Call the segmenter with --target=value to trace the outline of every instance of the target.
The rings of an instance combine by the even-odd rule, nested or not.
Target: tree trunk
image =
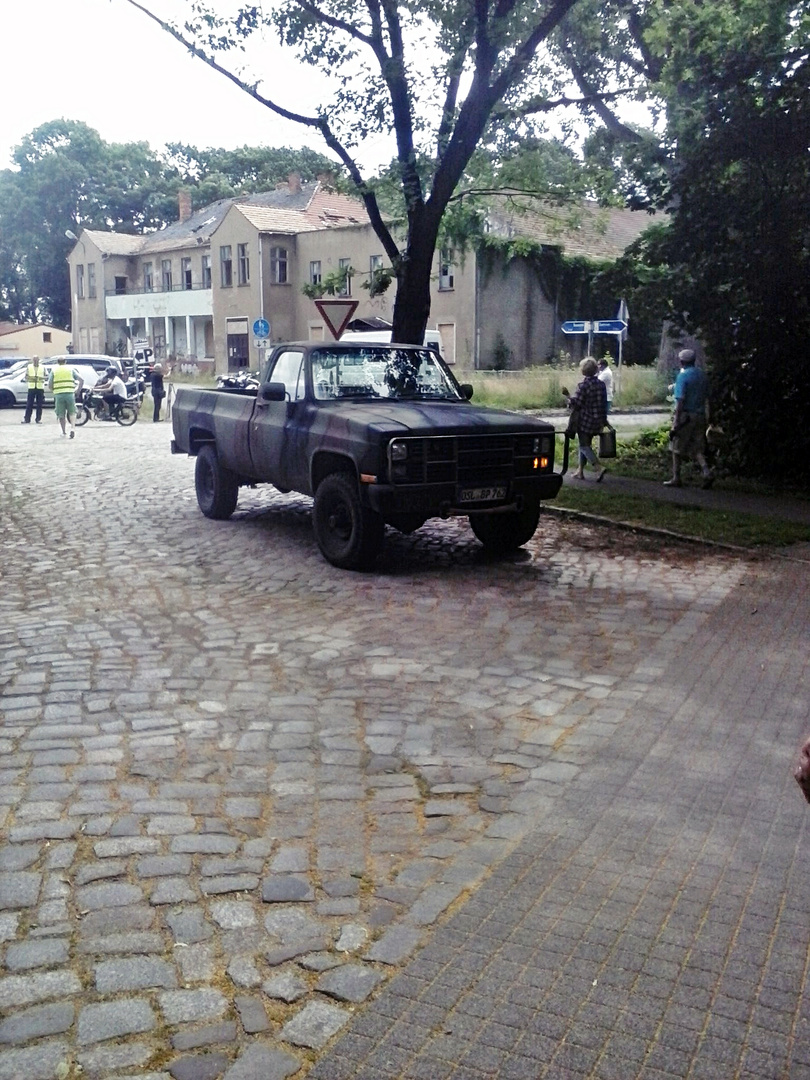
[[[424,213],[418,226],[412,223],[408,244],[397,269],[397,291],[394,303],[392,341],[408,344],[422,345],[431,307],[430,288],[433,261],[439,225],[426,222]]]

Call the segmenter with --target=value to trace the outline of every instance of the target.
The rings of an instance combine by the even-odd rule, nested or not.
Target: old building
[[[151,347],[154,356],[218,371],[260,367],[265,355],[252,333],[253,322],[262,318],[270,324],[270,342],[317,339],[329,335],[315,304],[302,290],[344,273],[341,295],[358,299],[357,317],[391,319],[395,285],[375,296],[368,286],[388,262],[360,201],[338,193],[322,182],[301,183],[295,174],[273,191],[223,200],[192,213],[188,193],[181,193],[179,220],[158,232],[140,236],[83,230],[69,256],[75,351],[131,354],[138,345]],[[437,251],[431,285],[431,313],[428,328],[441,333],[445,358],[461,367],[491,367],[498,350],[508,355],[511,368],[542,362],[554,353],[559,337],[558,297],[551,295],[529,259],[491,241],[522,234],[536,245],[603,259],[616,258],[650,221],[642,214],[583,206],[576,221],[559,210],[516,212],[512,204],[494,205],[487,221],[490,243],[458,256],[447,250]]]
[[[50,356],[64,354],[70,345],[72,336],[68,332],[44,323],[37,323],[21,325],[9,322],[0,322],[0,357],[7,358],[39,356],[44,359]]]

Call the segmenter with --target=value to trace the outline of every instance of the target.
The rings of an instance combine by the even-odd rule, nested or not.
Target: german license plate
[[[498,501],[506,499],[506,487],[479,487],[481,488],[461,489],[459,497],[459,502],[465,503]]]

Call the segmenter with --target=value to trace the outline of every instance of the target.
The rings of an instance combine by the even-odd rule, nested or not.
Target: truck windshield
[[[339,398],[435,399],[464,400],[454,382],[435,353],[428,349],[377,347],[342,349],[337,346],[315,350],[311,360],[314,391],[317,399],[328,400]]]

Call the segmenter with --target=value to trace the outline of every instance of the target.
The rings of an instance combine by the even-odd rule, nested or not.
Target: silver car
[[[0,408],[13,407],[17,405],[25,405],[27,401],[28,385],[25,378],[29,361],[21,361],[5,374],[0,373]],[[85,388],[92,388],[101,377],[94,367],[87,364],[72,362],[69,364],[82,380]],[[45,404],[53,404],[53,395],[47,388],[47,384],[51,371],[55,365],[52,357],[42,363],[45,379]]]

